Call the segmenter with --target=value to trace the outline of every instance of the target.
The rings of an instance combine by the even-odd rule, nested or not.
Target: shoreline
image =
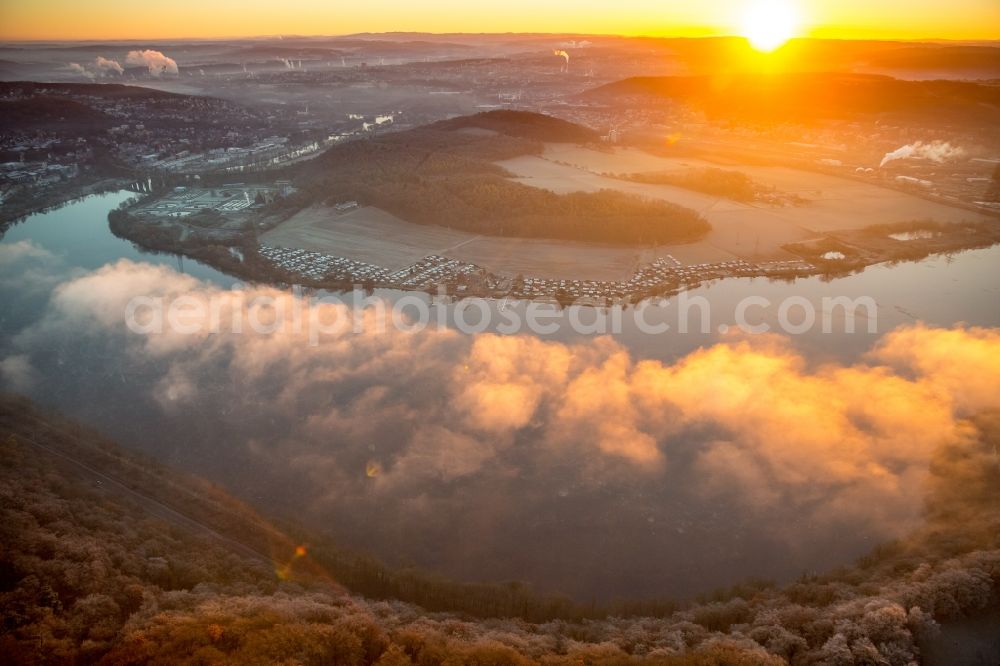
[[[68,190],[46,197],[44,203],[37,203],[33,200],[29,206],[21,206],[14,214],[8,213],[6,208],[9,204],[5,201],[0,208],[0,237],[12,227],[22,223],[30,216],[38,214],[43,214],[74,203],[87,197],[125,189],[131,179],[117,178],[104,178],[73,186]]]
[[[636,304],[651,298],[670,297],[722,278],[760,278],[788,282],[819,275],[829,279],[848,276],[880,264],[919,261],[928,257],[990,247],[1000,242],[1000,229],[984,225],[955,225],[954,233],[938,230],[933,238],[886,242],[869,228],[828,234],[812,243],[787,248],[797,258],[785,261],[750,262],[742,259],[718,263],[683,266],[669,255],[639,267],[630,280],[614,282],[589,280],[554,280],[524,276],[519,279],[494,274],[485,268],[443,256],[429,255],[412,265],[396,271],[342,257],[300,249],[274,247],[259,243],[253,234],[238,234],[228,243],[205,243],[194,234],[176,240],[166,233],[152,233],[148,225],[126,211],[109,211],[111,233],[148,250],[187,257],[247,282],[280,286],[292,286],[345,293],[360,287],[366,290],[387,289],[463,298],[512,299],[535,302],[598,307]],[[831,244],[854,251],[838,260],[825,259],[816,251]],[[890,225],[876,232],[887,237],[893,231],[906,232],[914,225]],[[323,275],[300,273],[298,265],[323,266],[327,272]],[[861,244],[865,237],[881,241]]]

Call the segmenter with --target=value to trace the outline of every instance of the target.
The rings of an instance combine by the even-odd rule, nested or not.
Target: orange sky
[[[635,35],[675,35],[736,34],[750,0],[703,0],[683,3],[660,0],[619,0],[613,3],[594,0],[503,0],[367,0],[358,3],[341,0],[169,0],[105,0],[96,4],[71,0],[0,0],[0,40],[58,39],[132,39],[233,37],[282,34],[331,35],[368,31],[487,32],[550,32]],[[785,0],[797,6],[802,33],[826,37],[980,39],[1000,39],[1000,0]]]

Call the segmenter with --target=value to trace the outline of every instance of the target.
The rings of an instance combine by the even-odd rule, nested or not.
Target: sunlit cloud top
[[[428,0],[418,3],[402,0],[375,0],[364,3],[333,3],[322,0],[291,0],[282,4],[260,0],[209,3],[192,0],[152,0],[139,4],[118,0],[82,4],[71,0],[4,0],[0,5],[0,40],[70,39],[139,39],[233,37],[283,34],[334,35],[369,31],[476,32],[543,32],[682,36],[744,34],[748,8],[760,0],[708,0],[698,3],[667,3],[648,0],[624,0],[616,3],[558,0],[542,3],[525,0],[462,2],[455,0]],[[874,3],[863,0],[788,0],[782,4],[793,5],[796,27],[808,35],[847,38],[901,38],[1000,39],[1000,4],[994,0],[956,0],[947,4],[932,0],[884,0]]]

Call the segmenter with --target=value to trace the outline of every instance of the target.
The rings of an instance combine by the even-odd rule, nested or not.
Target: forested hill
[[[0,82],[0,97],[8,98],[19,97],[30,97],[36,95],[85,96],[97,98],[129,100],[142,99],[182,99],[190,96],[156,89],[130,85],[107,83],[59,83],[24,81]]]
[[[943,449],[931,470],[927,525],[909,537],[880,548],[857,564],[827,575],[805,577],[783,589],[759,581],[722,591],[675,611],[647,607],[619,608],[614,617],[596,617],[588,606],[562,605],[564,621],[530,621],[542,609],[521,586],[462,586],[430,578],[378,572],[400,592],[435,603],[492,603],[501,619],[477,620],[467,615],[436,613],[399,601],[380,602],[344,593],[315,544],[285,536],[250,509],[212,486],[137,457],[70,421],[38,412],[24,399],[0,397],[0,652],[5,662],[21,664],[75,663],[130,664],[163,663],[419,665],[427,666],[547,664],[781,665],[963,663],[947,651],[955,642],[950,630],[957,622],[965,642],[973,640],[966,619],[1000,617],[1000,507],[995,492],[1000,475],[993,447],[1000,421],[980,423],[984,436]],[[161,499],[210,532],[154,509]],[[223,537],[264,548],[264,554],[238,552]],[[121,486],[101,474],[121,475]],[[633,617],[637,612],[660,617]]]
[[[597,136],[589,129],[543,115],[523,112],[495,111],[445,121],[426,126],[338,145],[316,159],[299,166],[293,173],[301,192],[287,203],[292,208],[354,200],[386,210],[409,222],[453,228],[486,235],[560,239],[619,244],[645,244],[696,240],[711,228],[697,212],[677,205],[612,191],[560,194],[515,182],[495,161],[542,153],[544,141],[588,142]]]
[[[0,130],[7,132],[28,132],[40,129],[49,131],[60,130],[85,133],[103,131],[115,124],[115,118],[103,112],[78,101],[57,96],[41,94],[33,97],[0,100]]]
[[[626,99],[669,100],[688,104],[714,118],[782,122],[803,122],[871,116],[922,121],[930,124],[964,122],[990,126],[1000,125],[1000,87],[975,82],[938,80],[926,81],[906,81],[878,75],[816,72],[773,74],[743,72],[722,76],[635,77],[604,85],[583,94],[588,100],[619,104]]]
[[[500,110],[459,117],[431,124],[427,127],[433,130],[454,131],[466,129],[478,129],[492,131],[505,135],[533,140],[560,143],[585,143],[599,141],[599,134],[590,128],[542,114],[522,111]]]
[[[79,132],[82,137],[91,132],[102,132],[122,121],[106,112],[108,105],[120,102],[161,104],[166,106],[184,101],[188,96],[147,88],[116,84],[10,82],[0,82],[0,131],[11,133],[29,132],[39,130]]]
[[[99,435],[57,415],[42,413],[22,398],[0,395],[0,443],[5,442],[18,462],[5,473],[16,473],[16,465],[30,461],[32,465],[49,468],[58,462],[61,469],[71,472],[72,485],[83,487],[96,481],[109,491],[124,490],[113,495],[116,503],[123,499],[135,507],[162,519],[186,532],[191,532],[242,558],[248,558],[248,564],[293,562],[297,565],[284,573],[308,580],[337,581],[336,587],[369,597],[410,601],[436,611],[454,611],[482,617],[517,616],[535,620],[578,619],[640,609],[644,612],[673,610],[674,603],[647,603],[603,609],[592,604],[576,604],[565,598],[537,594],[524,584],[469,584],[454,582],[413,570],[394,570],[365,555],[347,551],[296,525],[278,524],[206,480],[180,472],[125,449]],[[309,542],[308,558],[297,560],[294,556],[298,545]],[[212,577],[185,580],[185,585],[217,581]],[[190,562],[180,565],[185,571],[196,564]]]

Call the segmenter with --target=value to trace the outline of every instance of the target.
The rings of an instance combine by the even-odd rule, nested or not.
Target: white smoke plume
[[[153,76],[158,77],[164,74],[178,74],[178,67],[176,61],[166,56],[161,52],[153,50],[145,50],[141,51],[135,50],[129,52],[126,57],[126,64],[134,66],[147,66],[149,73]]]
[[[563,72],[567,72],[569,67],[570,57],[568,53],[564,50],[557,49],[553,51],[553,55],[559,57],[563,58],[565,62],[561,70]]]
[[[124,70],[120,63],[113,59],[109,59],[99,56],[94,60],[94,65],[100,73],[109,75],[113,73],[119,75],[123,74]]]
[[[94,79],[94,74],[78,63],[70,62],[67,66],[70,71],[74,73],[82,76],[89,79]]]
[[[938,163],[943,162],[961,157],[965,152],[961,147],[953,146],[947,142],[936,141],[929,143],[918,141],[911,144],[905,145],[885,155],[880,164],[880,168],[893,161],[903,159],[926,159]]]

